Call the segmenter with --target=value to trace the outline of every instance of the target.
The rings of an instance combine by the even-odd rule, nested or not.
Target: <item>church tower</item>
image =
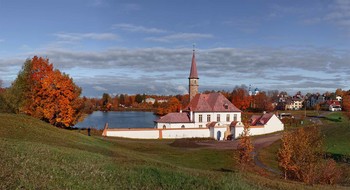
[[[195,51],[193,48],[193,53],[191,67],[189,79],[189,92],[190,102],[196,94],[198,94],[198,76],[196,64],[195,55]]]

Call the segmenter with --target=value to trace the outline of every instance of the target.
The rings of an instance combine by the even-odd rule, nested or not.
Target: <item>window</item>
[[[182,124],[181,128],[185,128],[184,124],[183,126]]]
[[[199,122],[202,122],[202,115],[200,113],[199,118]]]
[[[203,125],[199,125],[199,128],[203,128]]]
[[[230,120],[230,114],[227,114],[226,117],[226,121],[229,122]]]
[[[228,109],[228,104],[226,102],[224,105],[225,109]]]
[[[234,114],[234,121],[237,121],[237,114]]]
[[[217,122],[220,122],[220,114],[217,114]]]
[[[163,125],[163,129],[166,129],[166,125]]]
[[[211,115],[207,115],[207,122],[210,122],[211,120]]]

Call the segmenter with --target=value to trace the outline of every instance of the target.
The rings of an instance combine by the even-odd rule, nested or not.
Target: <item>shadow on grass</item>
[[[221,168],[219,169],[214,169],[214,171],[217,171],[227,173],[237,173],[237,171],[231,169]]]
[[[342,122],[342,117],[335,118],[325,117],[326,120],[334,122]]]
[[[337,162],[341,163],[345,163],[350,164],[350,155],[337,154],[331,153],[326,153],[326,158],[330,158],[335,160]]]

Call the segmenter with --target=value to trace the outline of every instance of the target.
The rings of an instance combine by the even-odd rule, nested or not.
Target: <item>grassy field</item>
[[[85,131],[59,129],[27,116],[21,115],[0,114],[0,189],[316,189],[334,189],[334,187],[322,186],[306,186],[302,184],[282,180],[278,177],[263,173],[239,172],[237,162],[233,157],[234,151],[217,150],[202,148],[183,148],[168,146],[173,140],[133,140],[114,138],[103,138],[96,130],[91,137],[87,136]]]

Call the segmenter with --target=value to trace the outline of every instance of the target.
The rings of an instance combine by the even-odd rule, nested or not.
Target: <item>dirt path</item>
[[[253,144],[255,149],[253,153],[253,158],[255,165],[273,173],[280,174],[280,171],[277,171],[263,164],[259,159],[259,155],[258,153],[260,149],[269,146],[273,143],[278,140],[282,138],[282,133],[275,133],[273,134],[255,137],[253,139]],[[209,141],[205,142],[201,141],[196,143],[199,145],[205,146],[207,148],[233,150],[233,149],[237,149],[238,141],[239,140],[235,140],[233,141]]]
[[[238,141],[239,140],[229,141],[217,141],[210,140],[206,141],[202,141],[196,143],[199,145],[202,145],[206,147],[206,148],[221,149],[225,149],[229,150],[230,149],[237,149]],[[274,142],[282,137],[282,133],[277,133],[273,134],[255,137],[253,139],[253,144],[256,150],[258,150],[261,148],[266,147],[270,145]]]

